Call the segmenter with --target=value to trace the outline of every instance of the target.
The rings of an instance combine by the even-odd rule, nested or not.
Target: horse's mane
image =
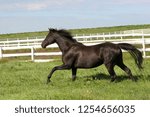
[[[62,36],[66,38],[71,41],[76,42],[78,42],[74,39],[73,38],[73,37],[70,32],[66,31],[68,30],[60,29],[61,30],[53,29],[49,29],[49,31],[56,32]]]

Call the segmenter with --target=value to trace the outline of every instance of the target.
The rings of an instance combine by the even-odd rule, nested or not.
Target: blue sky
[[[128,25],[135,24],[150,24],[150,0],[0,0],[0,34],[5,33],[25,32],[36,31],[44,31],[48,30],[49,27],[54,28],[74,29],[75,28],[84,28],[108,26]]]

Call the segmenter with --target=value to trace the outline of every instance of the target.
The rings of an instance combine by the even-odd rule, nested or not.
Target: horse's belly
[[[93,58],[87,59],[88,58],[83,58],[79,60],[78,61],[75,66],[78,68],[91,68],[96,67],[102,64],[103,64],[102,60],[101,60],[97,58]]]

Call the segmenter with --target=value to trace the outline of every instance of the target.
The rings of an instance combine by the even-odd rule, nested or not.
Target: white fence
[[[28,39],[29,38],[22,40],[16,39],[18,40],[12,40],[0,41],[0,59],[7,57],[12,57],[27,56],[31,56],[31,60],[34,61],[35,56],[46,56],[61,55],[61,52],[35,52],[34,50],[37,48],[41,48],[41,44],[44,39],[44,36],[43,38],[41,37],[42,38]],[[149,45],[150,43],[150,34],[136,33],[133,33],[129,34],[100,34],[92,35],[84,36],[86,35],[80,36],[75,36],[74,38],[78,40],[78,41],[83,43],[86,45],[93,45],[108,41],[110,42],[117,43],[125,43],[136,44],[141,45],[141,48],[139,48],[143,53],[143,57],[146,58],[146,57],[150,57],[146,55],[146,52],[150,51],[150,47],[149,49],[146,45]],[[10,50],[16,50],[20,49],[30,49],[31,51],[27,53],[12,53],[7,54],[3,53],[3,51]],[[55,44],[53,44],[47,47],[51,48],[55,48],[59,47]]]

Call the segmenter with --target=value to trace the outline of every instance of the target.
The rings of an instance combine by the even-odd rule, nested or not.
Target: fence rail
[[[142,34],[136,33],[138,34],[134,33],[130,33],[132,34],[105,34],[89,35],[77,36],[73,37],[78,41],[83,42],[87,41],[85,42],[91,41],[89,42],[94,41],[102,42],[105,41],[124,41],[123,37],[124,38],[127,38],[128,36],[128,40],[130,40],[134,39],[133,42],[137,37],[137,41],[139,39],[142,39],[146,37],[146,38],[149,37],[150,39],[150,34],[146,34],[140,33]],[[19,46],[17,47],[24,46],[35,46],[33,47],[39,46],[45,37],[41,37],[39,38],[35,37],[35,39],[28,39],[30,38],[24,39],[10,40],[0,41],[0,47],[14,47]],[[126,40],[127,42],[127,39]]]
[[[12,40],[0,41],[0,59],[7,57],[12,57],[27,56],[31,56],[31,60],[34,61],[35,56],[46,56],[61,55],[61,52],[35,52],[35,49],[40,48],[41,48],[41,43],[44,39],[44,36],[43,38],[27,39],[29,38],[22,40],[16,39],[18,40]],[[141,45],[141,48],[139,48],[143,53],[143,57],[146,58],[146,57],[150,57],[146,55],[146,52],[150,52],[150,48],[147,48],[149,47],[145,45],[150,45],[150,34],[146,34],[140,33],[142,34],[136,33],[133,33],[129,34],[103,34],[89,35],[77,36],[73,37],[78,41],[81,42],[86,45],[88,46],[91,45],[100,44],[98,43],[106,42],[121,43],[125,43],[136,44]],[[3,53],[3,51],[10,50],[19,50],[21,49],[30,49],[31,51],[27,53],[13,53],[7,54]],[[48,46],[48,48],[57,48],[59,47],[55,44],[51,44],[53,45]]]

